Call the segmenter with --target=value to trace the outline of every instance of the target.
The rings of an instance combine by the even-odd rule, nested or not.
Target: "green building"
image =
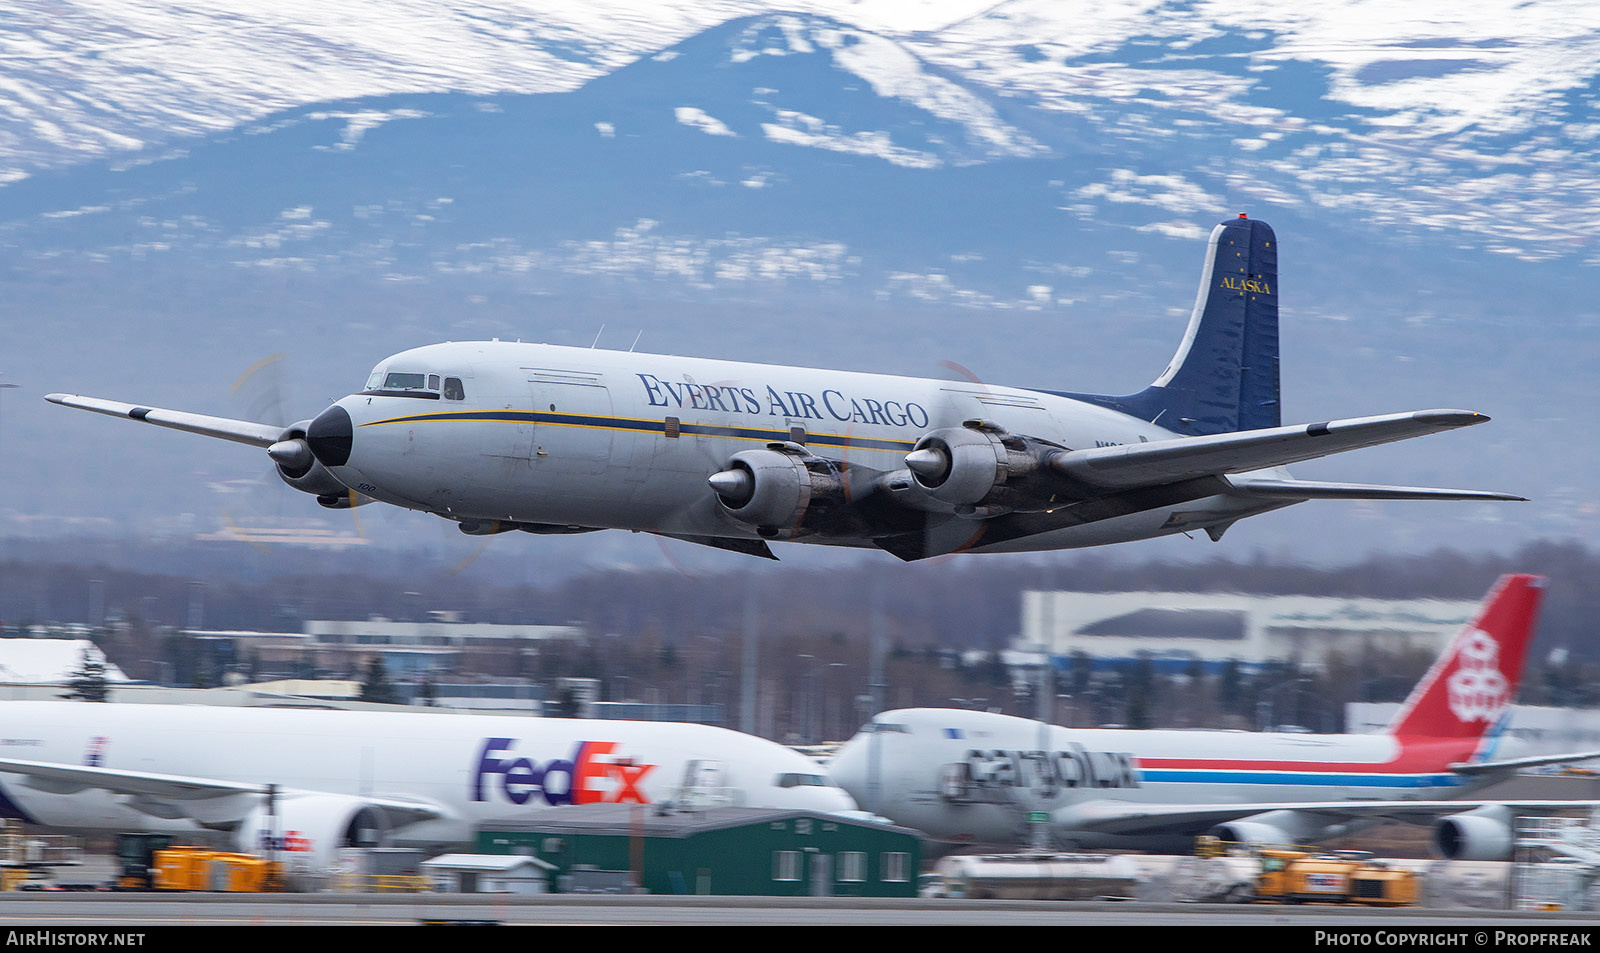
[[[479,832],[477,846],[482,854],[525,854],[555,865],[554,886],[558,892],[618,892],[638,886],[653,894],[897,897],[915,896],[922,855],[921,834],[910,829],[846,817],[804,811],[723,807],[697,811],[666,811],[656,805],[605,804],[574,806],[540,813],[533,819],[515,826],[497,825]]]

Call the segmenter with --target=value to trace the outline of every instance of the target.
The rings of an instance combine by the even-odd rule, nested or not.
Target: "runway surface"
[[[1600,914],[1476,910],[1368,909],[1242,905],[916,899],[912,900],[710,897],[575,897],[568,895],[536,898],[478,897],[455,895],[362,896],[358,895],[239,896],[213,895],[58,894],[0,894],[0,929],[65,925],[90,930],[128,930],[175,926],[390,926],[442,921],[530,925],[822,926],[963,925],[1322,926],[1356,929],[1422,928],[1476,931],[1502,925],[1523,929],[1574,926],[1584,930],[1600,929]]]

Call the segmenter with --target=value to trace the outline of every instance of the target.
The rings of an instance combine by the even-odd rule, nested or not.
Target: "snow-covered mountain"
[[[123,0],[20,0],[0,22],[5,71],[0,80],[0,176],[11,178],[92,156],[123,156],[244,125],[307,104],[417,92],[568,93],[740,18],[787,11],[728,45],[724,66],[818,49],[877,98],[911,104],[965,129],[966,158],[1033,155],[1041,144],[996,115],[990,96],[1048,126],[1070,116],[1143,152],[1225,135],[1236,156],[1226,172],[1262,199],[1357,210],[1380,221],[1468,234],[1463,240],[1522,256],[1596,255],[1588,240],[1597,196],[1595,98],[1600,67],[1600,8],[1584,2],[1374,2],[1262,5],[1244,0],[1056,2],[1049,0],[815,0],[777,4],[724,0],[688,5],[632,0],[551,5],[528,2],[221,2],[201,5]],[[758,133],[772,141],[874,155],[906,165],[934,161],[930,152],[895,140],[901,129],[844,128],[830,117],[776,106]],[[1092,195],[1186,209],[1200,193],[1124,178],[1088,184]],[[711,134],[726,133],[701,107],[685,102],[681,119]],[[379,117],[359,114],[350,119],[352,137]]]

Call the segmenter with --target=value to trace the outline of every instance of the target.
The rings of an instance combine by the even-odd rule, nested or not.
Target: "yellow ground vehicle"
[[[1314,853],[1294,849],[1269,847],[1258,850],[1261,868],[1256,887],[1256,900],[1262,902],[1301,903],[1346,903],[1380,906],[1400,906],[1416,904],[1421,894],[1420,878],[1415,871],[1396,868],[1372,860],[1367,852],[1345,851]]]
[[[253,855],[218,851],[200,847],[172,845],[173,836],[162,834],[130,833],[119,836],[118,852],[123,864],[122,873],[117,882],[118,889],[236,892],[269,892],[282,890],[282,865]]]
[[[125,833],[118,836],[117,852],[121,865],[121,871],[115,885],[118,890],[148,890],[153,888],[152,878],[155,865],[155,853],[170,847],[174,838],[168,834],[144,833]]]

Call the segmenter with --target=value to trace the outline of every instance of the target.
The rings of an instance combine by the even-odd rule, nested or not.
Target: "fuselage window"
[[[443,395],[446,400],[464,400],[464,390],[462,382],[459,378],[450,377],[444,379],[444,386]]]

